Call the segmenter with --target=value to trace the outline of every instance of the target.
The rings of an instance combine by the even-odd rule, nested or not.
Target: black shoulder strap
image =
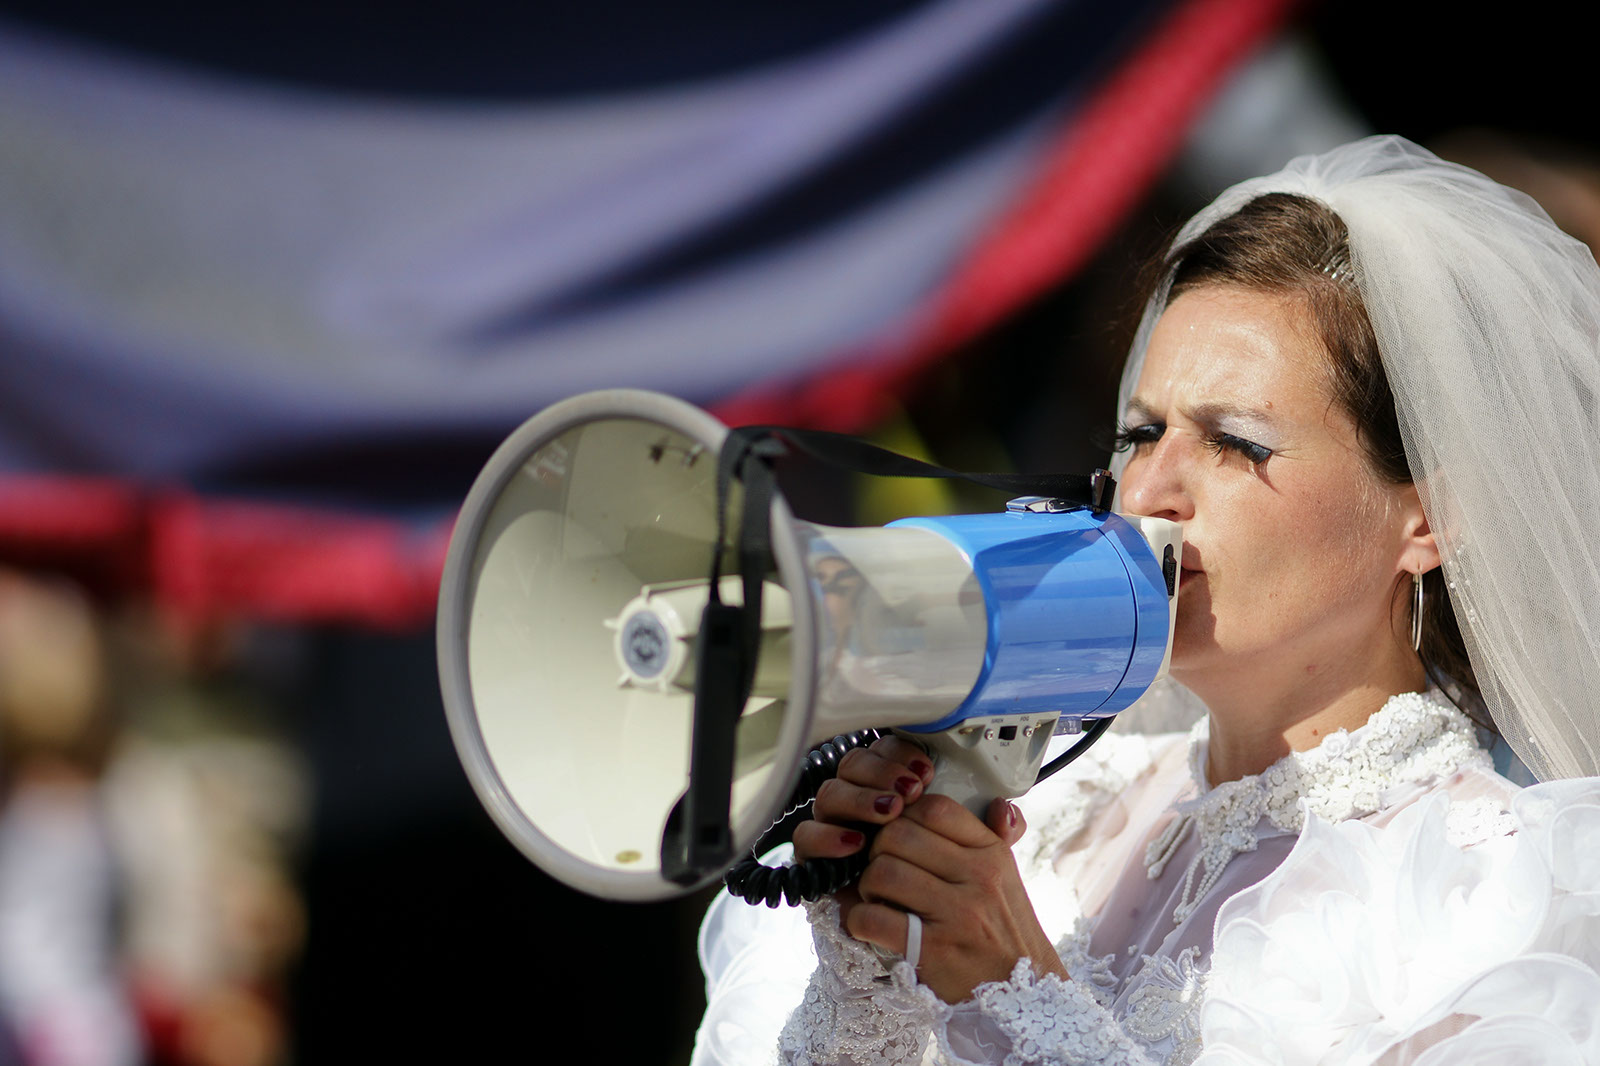
[[[731,430],[723,452],[743,450],[745,440],[780,441],[834,468],[876,476],[932,478],[964,481],[1017,495],[1032,495],[1060,499],[1075,505],[1106,509],[1111,499],[1102,479],[1083,475],[1059,474],[975,473],[952,470],[891,451],[855,437],[825,431],[769,426],[746,426]]]

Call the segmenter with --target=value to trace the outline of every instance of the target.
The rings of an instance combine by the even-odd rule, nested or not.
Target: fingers
[[[837,823],[856,822],[883,824],[900,815],[906,806],[920,798],[926,785],[932,778],[932,763],[914,745],[896,738],[876,742],[872,748],[851,750],[841,761],[838,776],[823,783],[816,797],[812,816],[820,821]]]
[[[850,783],[837,778],[824,783],[816,798],[812,819],[797,825],[792,837],[798,861],[821,857],[836,858],[856,853],[865,841],[860,828],[873,825],[886,826],[898,820],[900,815],[910,809],[907,804],[921,795],[921,784],[914,779],[900,778],[892,787],[905,788],[904,796],[897,791],[886,792]],[[937,835],[918,826],[916,832],[937,841]]]
[[[841,759],[836,779],[881,790],[893,790],[896,784],[907,778],[920,786],[925,786],[932,780],[933,768],[930,758],[912,743],[897,737],[879,739],[871,747],[851,750]]]
[[[1017,806],[1004,799],[995,799],[989,806],[986,822],[981,822],[963,806],[947,796],[932,794],[906,806],[902,819],[862,813],[857,820],[875,822],[883,826],[873,843],[873,857],[890,854],[909,859],[949,881],[959,880],[969,860],[965,850],[1000,846],[1009,849],[1026,833],[1026,822]],[[852,854],[861,843],[854,836],[838,840],[839,854]],[[815,828],[805,835],[816,840],[840,837],[840,832],[826,834]],[[799,841],[802,833],[797,828],[795,840]],[[840,830],[844,827],[828,826],[828,830]],[[835,803],[843,805],[842,796]]]
[[[907,803],[921,795],[922,783],[908,774],[888,783],[888,788],[865,786],[837,778],[824,782],[818,791],[813,808],[813,818],[832,823],[857,822],[881,825],[899,816],[904,810]]]
[[[1024,816],[1016,805],[1004,799],[998,798],[991,802],[987,814],[986,823],[989,829],[1008,847],[1015,845],[1025,833],[1027,826]]]
[[[949,884],[934,872],[912,861],[893,855],[878,855],[868,866],[855,886],[862,901],[867,904],[887,904],[902,910],[920,910],[937,909],[938,902],[948,897]]]
[[[800,862],[821,858],[842,858],[857,853],[865,842],[865,836],[859,829],[809,819],[796,825],[792,836],[795,858]]]
[[[865,841],[860,828],[886,824],[899,817],[908,805],[920,798],[927,783],[932,780],[933,768],[926,754],[913,743],[892,736],[875,742],[870,748],[852,750],[840,762],[838,776],[822,784],[814,801],[811,821],[801,823],[792,834],[796,858],[802,862],[815,858],[841,858],[858,852]]]
[[[906,810],[907,819],[925,827],[932,832],[963,847],[984,847],[994,844],[1000,835],[956,801],[944,795],[929,794]]]
[[[972,880],[979,868],[975,863],[973,849],[995,849],[1008,851],[1026,830],[1026,824],[1016,806],[1001,798],[991,802],[988,812],[988,824],[981,822],[964,807],[945,796],[929,795],[907,808],[905,816],[885,826],[877,835],[872,845],[872,857],[897,856],[952,884]]]
[[[913,922],[914,914],[898,907],[876,903],[862,902],[856,905],[844,919],[844,929],[855,939],[874,944],[908,959],[915,969],[920,959],[912,959],[913,949],[920,958],[923,937],[920,917],[916,922],[916,943],[912,944]]]
[[[963,880],[971,860],[970,849],[931,829],[912,816],[920,804],[907,809],[907,816],[896,820],[879,831],[870,847],[873,861],[892,858],[903,861],[928,872],[943,881],[953,883]],[[994,838],[979,822],[978,826],[992,842]]]

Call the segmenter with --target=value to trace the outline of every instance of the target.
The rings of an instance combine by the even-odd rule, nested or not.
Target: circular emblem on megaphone
[[[660,678],[666,666],[671,639],[663,623],[653,613],[641,612],[630,616],[622,627],[619,641],[620,657],[633,678],[644,681]]]

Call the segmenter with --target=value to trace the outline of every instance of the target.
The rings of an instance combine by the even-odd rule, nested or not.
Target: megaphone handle
[[[723,878],[729,893],[752,904],[763,903],[775,909],[781,901],[793,906],[802,900],[813,901],[854,883],[866,867],[871,837],[877,826],[857,825],[868,841],[856,854],[840,859],[813,859],[796,867],[768,867],[755,857],[788,838],[774,839],[770,830],[757,845],[754,853],[735,864]],[[878,730],[865,730],[846,736],[838,736],[810,752],[802,764],[801,777],[783,818],[773,828],[811,801],[824,781],[836,775],[838,763],[846,752],[880,739]],[[957,768],[948,765],[937,771],[929,791],[952,795],[982,819],[998,790],[976,786],[969,775],[950,772]],[[1113,719],[1107,718],[1094,722],[1074,746],[1038,771],[1035,785],[1085,753],[1105,732]],[[926,739],[913,737],[920,746],[928,747]]]

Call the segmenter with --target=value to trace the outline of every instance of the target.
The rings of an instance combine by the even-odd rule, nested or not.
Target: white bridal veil
[[[1561,232],[1531,199],[1397,137],[1371,137],[1316,156],[1298,157],[1280,172],[1233,186],[1187,223],[1177,239],[1178,247],[1257,196],[1271,192],[1301,193],[1329,205],[1347,225],[1355,276],[1374,329],[1398,411],[1400,429],[1431,525],[1441,539],[1445,579],[1487,707],[1513,750],[1539,779],[1600,775],[1600,424],[1600,268],[1586,246]],[[1167,299],[1165,281],[1147,306],[1124,374],[1119,402],[1125,407],[1139,372],[1149,335]]]

